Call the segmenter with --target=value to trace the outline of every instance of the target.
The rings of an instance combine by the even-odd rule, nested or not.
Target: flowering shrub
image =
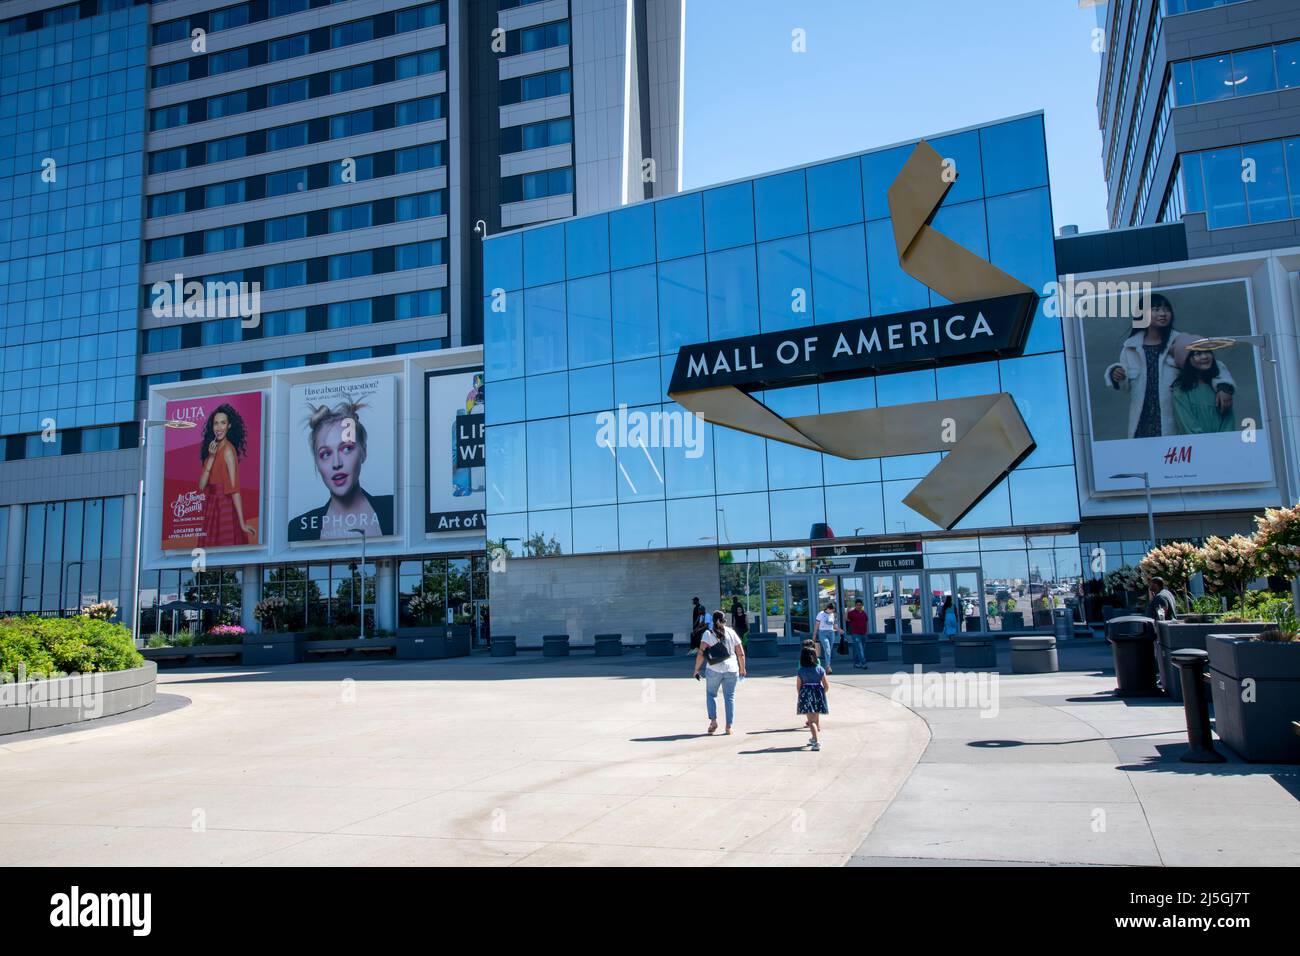
[[[1257,528],[1254,538],[1257,555],[1257,570],[1264,573],[1287,577],[1296,577],[1300,572],[1300,505],[1288,508],[1267,508],[1264,515],[1255,517]]]
[[[254,607],[253,616],[266,630],[277,631],[287,609],[287,604],[283,598],[274,596],[262,599]]]
[[[110,601],[106,601],[90,605],[81,609],[81,615],[93,620],[108,621],[113,617],[117,610],[116,606]]]
[[[1156,576],[1162,578],[1169,589],[1175,592],[1186,592],[1189,578],[1195,571],[1194,562],[1197,552],[1196,547],[1188,542],[1176,541],[1152,549],[1139,563],[1138,569],[1146,583]]]
[[[441,602],[421,590],[417,590],[411,597],[408,603],[408,610],[411,615],[421,621],[426,621],[439,609]]]
[[[221,624],[213,627],[207,633],[212,636],[231,637],[241,637],[246,633],[246,629],[238,625]]]
[[[1135,568],[1125,565],[1113,571],[1108,572],[1103,579],[1107,590],[1113,592],[1129,592],[1140,591],[1143,587],[1142,577]]]
[[[1226,540],[1216,535],[1209,537],[1195,555],[1193,561],[1195,567],[1202,572],[1207,586],[1215,592],[1229,592],[1240,595],[1250,581],[1258,575],[1258,547],[1253,539],[1236,533]]]

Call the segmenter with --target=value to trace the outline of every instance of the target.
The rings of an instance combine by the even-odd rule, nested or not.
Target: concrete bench
[[[748,635],[746,647],[746,656],[750,658],[774,658],[778,656],[778,642],[777,635],[772,632],[753,632]]]
[[[197,653],[194,656],[203,661],[237,661],[241,656],[240,652],[230,651],[219,651],[221,652]]]
[[[939,661],[939,649],[938,636],[934,634],[916,634],[902,633],[901,642],[902,663],[906,665],[927,664],[937,665]]]
[[[623,652],[622,636],[620,632],[612,634],[598,634],[594,636],[594,648],[595,656],[601,657],[606,656],[621,656]]]
[[[543,635],[543,657],[564,657],[570,655],[570,640],[568,634]]]
[[[332,647],[328,648],[310,648],[306,649],[306,654],[323,657],[339,657],[346,656],[349,652],[349,648],[345,647]]]
[[[1056,638],[1052,636],[1009,637],[1008,642],[1011,649],[1012,673],[1053,673],[1059,671],[1059,667]]]
[[[656,633],[647,633],[645,637],[645,652],[647,656],[669,657],[674,655],[674,634],[658,632]]]
[[[166,662],[185,662],[191,655],[187,653],[177,653],[175,654],[169,654],[161,655],[159,654],[151,655],[150,659],[159,664]]]
[[[490,650],[491,657],[503,657],[516,656],[517,652],[516,636],[512,635],[493,635]]]
[[[889,660],[887,634],[881,633],[868,633],[864,642],[865,656],[866,662],[883,662]]]
[[[353,649],[359,654],[372,655],[370,654],[381,655],[394,655],[396,650],[394,646],[386,644],[381,645],[369,646],[359,646]]]
[[[994,636],[959,635],[953,640],[955,664],[957,668],[997,668]],[[1023,640],[1022,637],[1012,640]]]

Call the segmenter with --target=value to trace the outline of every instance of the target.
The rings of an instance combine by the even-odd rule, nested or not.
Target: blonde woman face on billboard
[[[332,495],[338,498],[348,498],[359,485],[362,465],[366,458],[365,448],[355,440],[355,427],[349,428],[347,419],[324,424],[318,431],[315,440],[315,463],[323,482]]]

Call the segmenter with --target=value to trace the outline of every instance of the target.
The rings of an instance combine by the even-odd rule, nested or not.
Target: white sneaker
[[[814,740],[811,744],[811,750],[816,751],[820,751],[820,744]]]
[[[810,737],[808,742],[810,746],[817,747],[817,742],[816,738]]]

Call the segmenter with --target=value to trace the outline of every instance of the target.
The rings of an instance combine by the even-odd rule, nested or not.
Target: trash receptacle
[[[1135,615],[1112,617],[1106,624],[1107,641],[1111,643],[1117,683],[1116,695],[1120,697],[1160,696],[1156,681],[1155,642],[1156,638],[1155,623],[1151,618]]]
[[[1075,635],[1072,610],[1068,608],[1054,608],[1053,613],[1053,628],[1058,644],[1062,641],[1072,639]]]

